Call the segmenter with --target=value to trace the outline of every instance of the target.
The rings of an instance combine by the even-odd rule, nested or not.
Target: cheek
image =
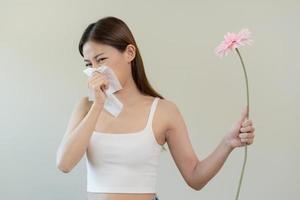
[[[107,61],[106,64],[110,67],[116,72],[114,73],[117,73],[122,70],[122,65],[123,67],[122,61],[117,57],[113,57]]]
[[[115,58],[106,63],[114,72],[122,85],[125,83],[129,76],[130,70],[128,67],[128,65],[125,60],[120,57],[113,57]]]
[[[119,70],[121,69],[115,71],[117,77],[122,85],[124,85],[124,84],[126,81],[128,77],[127,72],[123,70]]]
[[[124,85],[122,84],[126,81],[124,80],[126,76],[124,73],[125,73],[122,68],[123,67],[115,64],[113,64],[107,63],[107,67],[108,65],[113,71],[119,80],[122,85]]]
[[[111,60],[111,62],[109,62],[106,64],[114,70],[114,72],[119,76],[117,77],[121,76],[119,77],[123,76],[124,72],[126,71],[126,67],[124,65],[121,60],[115,59],[117,60]]]

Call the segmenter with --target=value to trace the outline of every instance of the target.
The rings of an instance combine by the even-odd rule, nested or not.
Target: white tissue
[[[103,65],[97,68],[88,68],[82,71],[89,77],[90,77],[92,76],[93,72],[97,71],[101,73],[105,74],[109,82],[108,87],[109,88],[104,91],[107,96],[104,105],[104,109],[110,113],[115,117],[117,117],[122,110],[123,109],[123,105],[119,100],[113,93],[122,89],[122,87],[117,77],[111,68],[105,65]],[[89,100],[94,101],[95,98],[92,89],[88,88],[88,94]]]

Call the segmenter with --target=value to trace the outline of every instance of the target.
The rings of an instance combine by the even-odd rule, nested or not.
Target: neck
[[[122,102],[124,106],[130,106],[135,104],[139,101],[140,101],[143,95],[138,89],[134,81],[132,76],[130,76],[130,78],[126,80],[126,81],[122,87],[122,89],[114,93],[115,96]]]

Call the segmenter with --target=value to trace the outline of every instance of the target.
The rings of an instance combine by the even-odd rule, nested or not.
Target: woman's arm
[[[161,106],[166,119],[168,118],[168,129],[166,135],[166,139],[172,156],[179,170],[187,184],[192,188],[196,190],[200,190],[219,170],[232,150],[228,144],[223,140],[221,142],[213,153],[205,159],[200,161],[194,151],[191,143],[189,137],[187,128],[183,118],[179,110],[176,105],[172,102],[167,100],[163,100]],[[171,115],[172,117],[166,117]]]
[[[220,143],[216,149],[206,158],[200,162],[198,162],[194,169],[192,173],[192,177],[196,186],[200,188],[204,187],[210,179],[214,177],[215,175],[220,169],[224,163],[231,151],[235,148],[244,146],[245,144],[249,145],[253,143],[254,137],[254,132],[255,128],[254,128],[252,120],[247,119],[249,109],[247,105],[243,111],[241,116],[236,122],[229,132],[223,137]]]
[[[90,138],[93,133],[96,122],[101,111],[102,111],[103,105],[92,103],[92,106],[88,100],[88,97],[83,97],[80,102],[76,105],[74,110],[71,115],[66,132],[57,151],[56,165],[62,172],[67,173],[71,171],[74,166],[78,163],[85,153],[89,143]]]
[[[199,190],[205,186],[217,173],[221,168],[229,155],[233,149],[233,148],[228,145],[223,138],[215,150],[206,158],[201,161],[202,162],[198,161],[192,172],[191,178],[193,179],[192,181],[197,189],[198,190]]]

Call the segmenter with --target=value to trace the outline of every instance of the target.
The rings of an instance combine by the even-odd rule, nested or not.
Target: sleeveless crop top
[[[160,153],[162,152],[163,146],[156,142],[152,127],[153,116],[156,109],[159,97],[155,97],[151,105],[147,120],[146,127],[137,132],[123,133],[113,133],[93,131],[86,153],[87,181],[87,192],[113,193],[156,193],[156,188],[157,168],[159,164]]]

